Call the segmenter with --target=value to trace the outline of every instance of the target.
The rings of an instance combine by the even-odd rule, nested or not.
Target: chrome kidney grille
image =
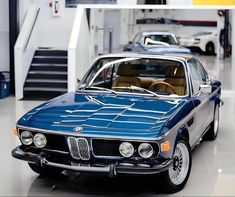
[[[68,137],[68,139],[67,139],[70,152],[71,156],[75,159],[88,160],[90,159],[90,150],[89,145],[87,139],[83,138]]]

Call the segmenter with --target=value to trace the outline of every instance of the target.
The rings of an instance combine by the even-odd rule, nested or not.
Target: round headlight
[[[33,136],[31,132],[27,131],[23,131],[20,136],[21,142],[25,145],[31,145],[33,141]]]
[[[141,157],[145,159],[150,158],[153,154],[153,147],[148,143],[144,143],[140,144],[138,148],[138,152]]]
[[[122,156],[128,158],[126,157],[131,157],[134,153],[134,148],[132,144],[128,142],[122,142],[119,147],[119,151]]]
[[[33,141],[36,147],[41,148],[45,147],[47,143],[47,139],[46,139],[45,135],[44,135],[40,133],[36,133],[38,134],[34,135]]]

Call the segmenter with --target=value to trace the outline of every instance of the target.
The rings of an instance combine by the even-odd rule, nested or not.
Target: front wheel
[[[191,149],[189,144],[187,140],[186,139],[182,139],[180,140],[179,140],[176,146],[173,158],[173,165],[166,171],[162,173],[162,177],[164,182],[164,186],[166,190],[167,193],[172,193],[180,191],[185,185],[189,177],[191,169],[192,158],[191,157]]]

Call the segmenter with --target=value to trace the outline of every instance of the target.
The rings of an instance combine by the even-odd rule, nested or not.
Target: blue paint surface
[[[19,120],[18,125],[57,131],[61,131],[74,132],[74,128],[79,126],[83,127],[82,134],[109,135],[117,136],[146,137],[158,137],[162,135],[163,130],[172,114],[181,108],[187,103],[185,99],[165,100],[153,98],[149,96],[141,96],[137,94],[120,94],[116,95],[107,93],[101,93],[95,94],[86,90],[85,92],[69,93],[64,95],[35,108],[26,114]]]

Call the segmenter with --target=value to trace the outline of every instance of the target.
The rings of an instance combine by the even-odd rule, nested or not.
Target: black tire
[[[59,168],[46,167],[42,167],[35,164],[29,163],[28,162],[29,167],[35,172],[43,176],[55,176],[60,175],[63,170]]]
[[[214,113],[214,117],[212,122],[211,122],[209,130],[207,131],[204,137],[204,139],[212,141],[216,139],[218,134],[219,128],[219,105],[217,105],[219,104],[215,105]]]
[[[191,154],[191,150],[190,146],[188,142],[189,141],[184,138],[181,138],[177,143],[174,155],[173,162],[173,166],[166,171],[165,171],[161,173],[161,177],[163,181],[163,186],[166,193],[174,193],[179,191],[183,189],[183,188],[187,182],[191,171],[192,159]],[[184,164],[183,163],[181,159],[182,158],[178,158],[176,152],[178,151],[177,149],[179,145],[183,148],[186,154],[181,154],[187,157],[187,160],[184,160]],[[181,178],[174,180],[173,181],[173,177],[172,170],[173,170],[173,173],[177,173],[177,169],[178,169],[181,168],[182,172],[180,171],[178,172],[183,174],[181,174]],[[186,167],[183,171],[183,165],[187,165],[186,166]],[[170,172],[172,175],[172,176],[170,176]]]
[[[213,43],[214,42],[209,42],[208,44],[207,42],[206,49],[206,54],[209,55],[214,55],[215,53],[215,47]]]

